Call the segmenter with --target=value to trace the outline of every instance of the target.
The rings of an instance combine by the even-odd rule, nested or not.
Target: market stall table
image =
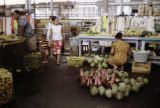
[[[80,36],[82,35],[78,36],[77,38],[79,41],[79,56],[83,55],[82,54],[82,42],[85,41],[90,41],[88,42],[97,41],[115,41],[116,40],[115,37],[111,36]],[[130,43],[134,43],[136,45],[136,49],[138,49],[139,37],[123,37],[123,40],[126,42]]]
[[[145,47],[146,43],[160,43],[160,38],[150,38],[140,37],[141,45],[141,50],[145,50]]]

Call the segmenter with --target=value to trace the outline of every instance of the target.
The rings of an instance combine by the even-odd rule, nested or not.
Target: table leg
[[[142,41],[141,44],[141,50],[145,50],[145,46],[146,42],[144,41]]]
[[[79,40],[79,56],[83,55],[82,54],[81,48],[82,50],[81,40]]]
[[[139,43],[140,42],[136,41],[136,50],[140,49],[137,47],[139,47]]]

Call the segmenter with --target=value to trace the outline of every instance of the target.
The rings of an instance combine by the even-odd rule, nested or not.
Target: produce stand
[[[160,43],[160,38],[147,38],[143,37],[145,38],[141,37],[140,36],[141,46],[141,50],[145,50],[145,44],[148,43]]]
[[[139,45],[141,45],[140,48],[141,50],[145,50],[145,44],[148,43],[160,43],[160,38],[155,38],[139,37],[123,37],[123,40],[129,43],[134,43],[136,45],[136,49],[139,49]],[[81,35],[77,36],[77,37],[79,44],[79,56],[83,55],[82,54],[82,42],[85,41],[90,41],[88,42],[97,41],[103,41],[101,40],[106,41],[115,41],[115,38],[112,36],[82,36]],[[158,56],[156,57],[149,57],[149,61],[155,64],[160,64],[160,59],[159,59],[160,57]]]

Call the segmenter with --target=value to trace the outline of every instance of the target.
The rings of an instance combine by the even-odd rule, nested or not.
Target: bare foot
[[[117,70],[118,67],[116,66],[114,66],[114,70]]]

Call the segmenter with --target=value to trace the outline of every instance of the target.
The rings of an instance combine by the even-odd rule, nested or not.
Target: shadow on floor
[[[136,94],[134,93],[132,94],[127,98],[121,101],[117,101],[116,99],[106,99],[108,98],[97,96],[99,97],[91,97],[88,89],[82,88],[80,87],[79,83],[76,79],[76,78],[79,73],[79,69],[75,68],[69,68],[67,67],[63,64],[59,66],[56,65],[52,59],[49,64],[45,66],[44,67],[44,71],[39,73],[39,72],[33,74],[31,73],[23,75],[15,75],[15,100],[10,103],[2,107],[5,108],[160,108],[160,71],[159,66],[155,67],[154,68],[149,77],[150,81],[150,84],[143,88],[142,88],[140,92]]]

